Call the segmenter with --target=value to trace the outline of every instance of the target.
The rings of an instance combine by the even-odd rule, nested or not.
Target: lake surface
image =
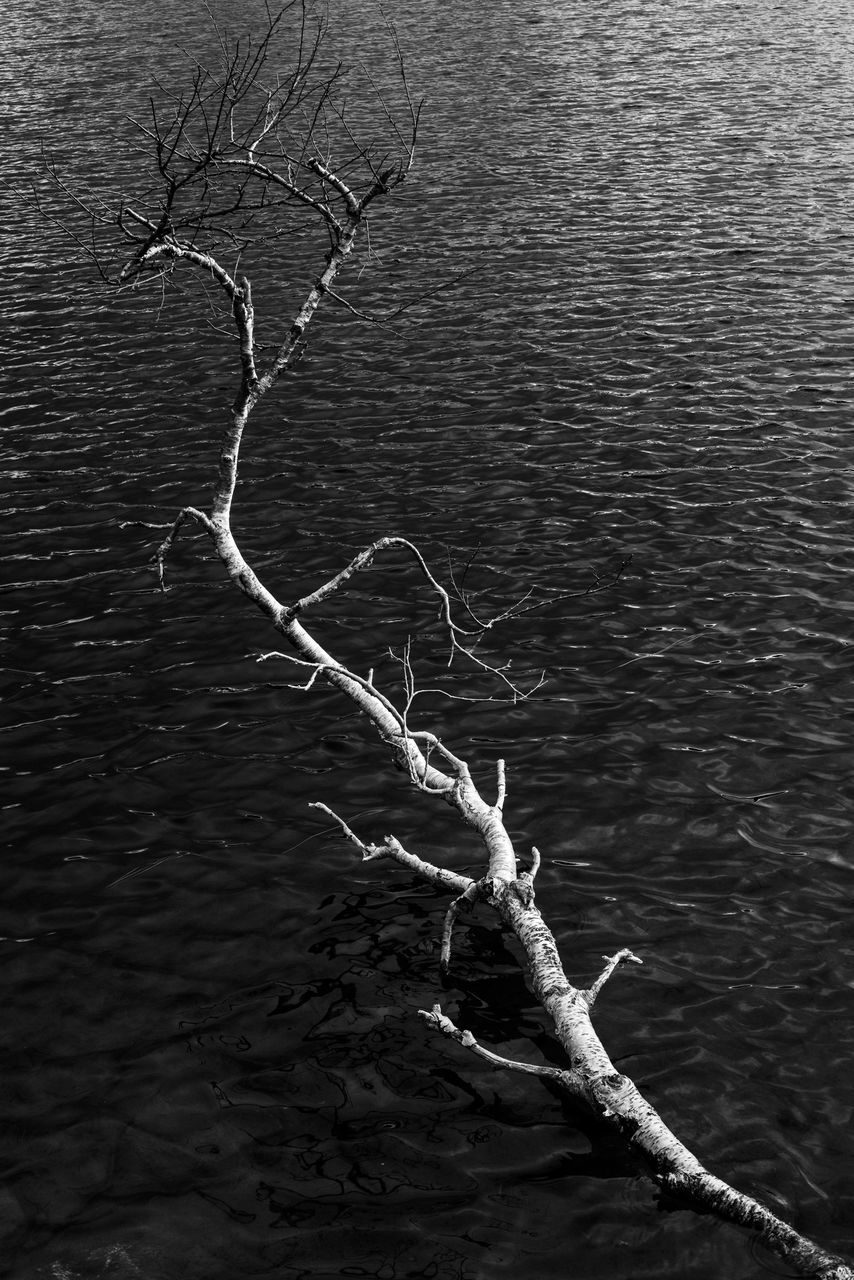
[[[588,983],[604,954],[629,945],[646,964],[611,981],[596,1022],[613,1056],[709,1167],[830,1248],[854,1255],[852,624],[854,26],[846,3],[552,1],[526,4],[391,0],[415,85],[429,98],[419,161],[405,200],[375,222],[376,261],[344,282],[353,305],[387,306],[473,271],[414,310],[401,333],[362,324],[341,309],[321,314],[299,370],[262,408],[248,437],[234,529],[261,572],[285,600],[318,586],[372,538],[391,531],[416,539],[439,572],[454,564],[486,613],[529,597],[542,606],[491,632],[480,653],[541,688],[526,702],[424,700],[424,719],[470,760],[488,795],[498,756],[507,758],[511,834],[543,852],[538,902],[558,936],[571,980]],[[502,938],[485,914],[460,928],[449,989],[436,978],[442,899],[398,870],[359,862],[307,802],[331,803],[368,840],[390,831],[423,855],[479,875],[478,850],[449,813],[410,793],[362,722],[330,690],[294,691],[292,669],[255,660],[273,637],[225,581],[204,540],[187,534],[171,560],[169,593],[157,592],[149,561],[160,527],[186,502],[204,503],[232,381],[230,349],[206,328],[193,294],[106,296],[60,230],[6,191],[3,198],[4,801],[1,942],[5,1048],[0,1253],[13,1280],[326,1278],[693,1280],[787,1274],[736,1230],[657,1202],[653,1185],[614,1152],[592,1148],[577,1119],[536,1082],[502,1074],[423,1030],[416,1013],[438,999],[490,1047],[528,1060],[553,1060],[556,1049]],[[134,175],[118,145],[156,67],[171,69],[204,20],[159,1],[51,8],[5,5],[3,174],[23,184],[38,170],[41,138],[83,186],[108,191]],[[415,636],[419,675],[429,685],[443,662],[432,602],[401,559],[392,556],[317,613],[317,635],[359,670],[395,671],[385,652]],[[331,41],[355,59],[388,48],[378,13],[334,0]],[[501,696],[459,668],[453,690]],[[284,262],[283,294],[297,296],[305,275]],[[244,21],[244,6],[220,5],[223,20]]]

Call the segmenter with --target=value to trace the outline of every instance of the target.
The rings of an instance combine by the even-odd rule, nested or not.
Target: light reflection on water
[[[852,32],[843,6],[681,4],[408,5],[393,10],[431,104],[412,192],[378,232],[382,263],[347,281],[357,307],[478,267],[398,336],[328,313],[288,390],[265,408],[249,441],[235,526],[276,590],[297,597],[382,531],[415,537],[440,567],[450,545],[459,568],[480,543],[468,583],[499,608],[540,582],[572,594],[632,556],[618,588],[528,613],[483,652],[514,653],[521,678],[549,677],[530,704],[429,705],[430,723],[475,759],[486,787],[498,755],[508,757],[512,834],[545,853],[539,898],[579,979],[618,945],[643,953],[646,968],[615,983],[598,1016],[606,1044],[710,1167],[769,1201],[824,1243],[851,1252],[850,1130],[851,654],[850,528]],[[413,1012],[435,1000],[438,899],[398,874],[359,868],[304,807],[314,797],[334,803],[368,835],[388,830],[463,869],[477,858],[447,814],[420,807],[332,693],[295,694],[289,672],[252,661],[270,637],[225,586],[202,541],[187,538],[172,561],[172,592],[156,595],[147,562],[157,523],[205,493],[219,413],[231,394],[221,352],[202,354],[191,298],[175,297],[156,325],[144,297],[105,306],[82,267],[61,265],[62,236],[19,211],[5,259],[10,356],[3,398],[8,719],[3,914],[10,1078],[2,1226],[13,1275],[176,1274],[442,1275],[714,1276],[775,1270],[735,1234],[687,1215],[655,1213],[650,1185],[596,1155],[556,1101],[423,1039]],[[56,20],[25,5],[10,16],[6,36],[23,69],[10,91],[6,172],[15,177],[43,134],[94,183],[101,137],[116,138],[143,46],[156,61],[190,21],[152,1],[128,15],[80,4]],[[319,634],[363,670],[412,633],[421,637],[425,680],[441,662],[429,646],[432,610],[399,565],[382,566],[319,615]],[[454,1001],[465,1026],[522,1057],[552,1049],[496,933],[477,920],[461,941]],[[375,25],[341,0],[336,20],[346,48],[376,43]]]

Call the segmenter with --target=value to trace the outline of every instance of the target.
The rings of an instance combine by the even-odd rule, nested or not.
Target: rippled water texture
[[[489,635],[484,657],[512,656],[520,682],[547,673],[538,695],[522,705],[425,701],[425,718],[471,758],[487,789],[498,756],[508,758],[511,831],[544,852],[539,897],[575,979],[590,980],[603,953],[628,944],[646,961],[610,984],[597,1021],[611,1052],[706,1163],[831,1247],[854,1254],[852,1175],[852,443],[852,179],[854,30],[846,3],[602,2],[388,2],[429,109],[408,197],[373,228],[379,259],[347,277],[353,304],[383,306],[473,272],[412,312],[403,335],[327,311],[294,378],[258,417],[248,443],[235,529],[270,584],[288,599],[315,586],[376,534],[415,536],[439,569],[475,558],[466,580],[484,610],[505,608],[531,588],[581,592],[631,558],[616,587],[533,610]],[[331,802],[368,838],[390,830],[421,851],[476,872],[478,851],[450,817],[410,794],[357,718],[328,691],[294,692],[289,669],[253,660],[272,638],[227,585],[202,540],[188,535],[172,560],[172,591],[156,593],[148,561],[158,530],[185,501],[204,502],[234,354],[205,329],[192,295],[105,297],[58,227],[5,193],[3,218],[5,687],[2,964],[5,1051],[0,1253],[14,1280],[108,1276],[229,1280],[261,1276],[692,1280],[782,1273],[737,1232],[686,1212],[658,1212],[651,1183],[597,1146],[551,1094],[427,1037],[415,1014],[436,999],[440,899],[398,871],[360,865],[306,803]],[[173,66],[198,17],[163,4],[34,6],[4,5],[3,173],[26,184],[44,139],[84,186],[106,191],[133,173],[118,144],[153,66]],[[443,1000],[488,1045],[537,1061],[555,1050],[500,935],[479,917],[460,931],[456,974]],[[319,612],[319,635],[365,672],[413,634],[423,679],[439,669],[431,602],[394,558]],[[383,43],[380,16],[335,0],[333,40],[356,60]]]

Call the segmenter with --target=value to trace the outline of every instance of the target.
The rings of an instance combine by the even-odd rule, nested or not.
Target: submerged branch
[[[230,580],[264,615],[291,652],[263,654],[261,660],[282,656],[307,671],[306,691],[322,680],[341,691],[366,718],[418,793],[441,797],[478,841],[482,875],[473,879],[409,852],[393,834],[368,844],[322,801],[312,806],[331,818],[365,861],[389,860],[453,898],[440,929],[440,969],[448,971],[454,925],[461,910],[482,904],[494,912],[521,949],[533,992],[549,1018],[568,1065],[564,1068],[523,1063],[483,1047],[436,1006],[422,1015],[431,1026],[494,1066],[554,1082],[583,1104],[647,1163],[653,1177],[669,1191],[752,1230],[786,1262],[824,1280],[854,1280],[852,1269],[777,1219],[771,1212],[710,1174],[675,1136],[629,1078],[617,1071],[590,1019],[595,1000],[620,964],[641,962],[627,947],[617,951],[588,989],[576,987],[567,978],[554,937],[535,902],[534,881],[542,859],[534,847],[530,869],[521,870],[506,823],[507,783],[503,760],[497,764],[494,804],[482,796],[467,760],[429,730],[412,728],[408,717],[418,692],[409,644],[400,656],[405,698],[400,707],[377,684],[339,662],[303,625],[305,614],[337,593],[387,549],[403,549],[434,597],[450,650],[449,665],[459,653],[518,697],[528,697],[506,673],[510,665],[494,666],[473,651],[482,636],[500,623],[574,596],[593,594],[617,583],[628,562],[581,593],[550,592],[533,602],[530,595],[491,619],[478,618],[461,581],[450,580],[466,623],[458,623],[451,597],[414,543],[397,535],[378,538],[318,588],[287,606],[246,561],[230,526],[243,433],[258,402],[294,364],[312,320],[325,301],[338,299],[332,286],[355,249],[369,211],[405,180],[413,162],[422,107],[411,97],[397,34],[388,26],[403,96],[403,121],[394,116],[384,95],[376,91],[379,108],[393,134],[391,150],[357,139],[341,91],[342,65],[323,74],[317,59],[324,28],[308,22],[305,6],[298,6],[301,22],[296,66],[272,88],[264,83],[264,68],[286,5],[278,14],[269,11],[261,43],[241,45],[217,29],[222,64],[214,73],[196,61],[188,93],[171,95],[165,109],[152,103],[151,121],[141,125],[160,184],[148,207],[118,205],[113,223],[128,259],[117,280],[121,286],[188,266],[228,301],[239,348],[234,401],[223,431],[209,511],[184,506],[154,553],[160,585],[165,591],[165,562],[184,524],[192,519],[206,531]],[[222,260],[239,262],[258,220],[271,219],[255,243],[280,244],[280,209],[291,204],[318,224],[317,274],[293,317],[281,317],[266,368],[260,368],[249,277],[226,270]],[[82,200],[78,209],[99,229],[108,223],[101,205]],[[346,154],[334,164],[331,138],[343,134]]]

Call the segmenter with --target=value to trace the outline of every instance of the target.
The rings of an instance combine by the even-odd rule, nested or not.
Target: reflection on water
[[[430,720],[489,777],[499,753],[508,757],[512,832],[544,852],[540,899],[579,980],[597,970],[601,952],[631,945],[647,963],[609,988],[598,1022],[615,1055],[710,1166],[834,1248],[853,1253],[850,1163],[851,626],[850,547],[852,31],[845,6],[706,3],[409,4],[391,7],[429,103],[420,165],[407,198],[375,232],[381,260],[346,282],[358,307],[477,268],[398,336],[329,312],[289,388],[264,408],[249,442],[235,523],[240,537],[283,597],[300,595],[382,531],[415,537],[440,567],[450,546],[484,607],[504,607],[537,583],[574,594],[633,557],[617,588],[536,609],[490,639],[489,655],[512,653],[521,680],[545,669],[548,682],[529,704],[436,704]],[[174,556],[171,593],[156,595],[147,562],[154,532],[184,501],[203,501],[217,424],[231,391],[226,365],[179,295],[155,324],[144,296],[106,305],[56,229],[11,203],[4,263],[7,357],[2,396],[7,719],[2,928],[8,1055],[0,1234],[13,1276],[427,1276],[748,1277],[776,1269],[735,1233],[689,1215],[656,1213],[651,1185],[590,1144],[556,1099],[424,1038],[414,1011],[435,1000],[439,899],[398,872],[361,868],[305,808],[311,798],[332,802],[368,835],[389,830],[464,869],[478,857],[450,819],[408,794],[356,718],[328,692],[295,693],[289,671],[253,662],[270,637],[224,584],[202,541],[188,537]],[[19,180],[43,136],[96,187],[146,60],[163,62],[194,21],[151,0],[129,14],[80,2],[53,14],[26,3],[7,16],[6,39],[19,72],[8,88],[4,171]],[[477,918],[462,934],[451,1004],[482,1039],[524,1057],[553,1050],[500,936]],[[363,670],[417,633],[425,678],[435,670],[429,605],[397,562],[381,566],[319,615],[319,633]],[[335,30],[354,57],[378,42],[376,18],[336,0]]]

